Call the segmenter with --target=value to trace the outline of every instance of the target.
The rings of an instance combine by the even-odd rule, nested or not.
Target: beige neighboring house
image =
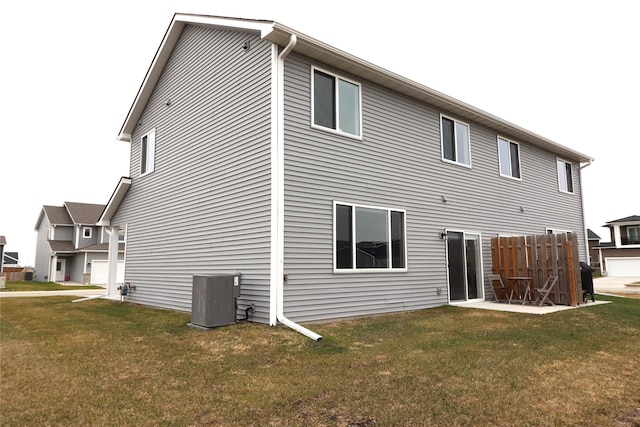
[[[108,268],[108,234],[104,227],[96,225],[104,209],[104,205],[70,202],[66,202],[61,206],[43,206],[35,226],[37,237],[34,281],[73,282],[100,285],[107,284]],[[124,235],[118,243],[118,281],[122,283],[124,272]]]
[[[638,214],[608,222],[603,226],[609,228],[611,236],[611,242],[600,243],[598,247],[601,268],[603,276],[622,277],[640,277],[640,217]]]

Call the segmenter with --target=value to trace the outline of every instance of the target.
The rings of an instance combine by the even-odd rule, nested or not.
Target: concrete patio
[[[523,304],[516,302],[510,304],[504,303],[498,303],[491,301],[484,301],[464,303],[457,305],[461,307],[520,313],[542,315],[567,310],[589,307],[609,303],[608,301],[594,301],[588,300],[587,303],[580,304],[576,307],[572,307],[567,305],[558,305],[552,306],[546,305],[541,307],[529,304]],[[640,294],[640,285],[629,285],[640,282],[640,277],[601,277],[599,278],[594,278],[594,290],[596,294],[623,296],[626,294]]]

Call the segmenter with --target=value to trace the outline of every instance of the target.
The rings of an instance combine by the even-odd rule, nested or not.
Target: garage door
[[[91,266],[91,279],[90,283],[93,285],[106,285],[108,281],[108,261],[94,260]],[[116,283],[124,283],[124,261],[118,261]]]
[[[615,277],[640,277],[640,258],[605,258],[608,276]]]

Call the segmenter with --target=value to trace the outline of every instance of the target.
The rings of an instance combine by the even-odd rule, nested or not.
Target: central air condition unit
[[[240,273],[235,274],[221,275],[193,275],[192,302],[192,321],[188,325],[203,329],[208,329],[233,324],[237,322],[237,299],[240,294]]]

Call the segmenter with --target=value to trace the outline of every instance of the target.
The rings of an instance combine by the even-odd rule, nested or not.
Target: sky
[[[36,233],[34,229],[43,205],[62,205],[65,201],[106,204],[121,176],[129,176],[129,144],[115,139],[174,13],[186,13],[273,20],[372,63],[476,107],[595,159],[582,173],[586,226],[608,241],[608,230],[601,227],[606,222],[640,213],[640,137],[635,134],[640,120],[640,7],[635,0],[547,0],[347,1],[325,0],[320,3],[272,0],[216,1],[174,0],[44,1],[4,1],[0,7],[0,125],[0,235],[7,237],[6,251],[18,252],[22,266],[33,266],[35,258]]]

